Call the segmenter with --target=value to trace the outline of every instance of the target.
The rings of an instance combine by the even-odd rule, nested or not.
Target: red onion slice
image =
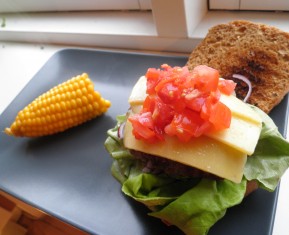
[[[124,132],[125,122],[124,122],[122,123],[121,123],[118,129],[117,134],[118,138],[123,139],[124,137]]]
[[[233,74],[232,77],[240,80],[244,82],[248,85],[248,90],[247,94],[244,99],[243,101],[246,102],[247,102],[247,101],[249,98],[252,92],[252,85],[249,79],[246,77],[242,75],[238,74]]]

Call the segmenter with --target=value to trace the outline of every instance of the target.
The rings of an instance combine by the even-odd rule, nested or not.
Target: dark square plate
[[[106,131],[115,125],[115,115],[126,113],[128,106],[127,100],[132,87],[139,77],[145,73],[148,67],[158,67],[163,63],[184,66],[188,58],[180,56],[161,55],[107,51],[66,49],[58,52],[52,56],[1,115],[0,126],[1,130],[10,125],[17,113],[21,109],[39,95],[55,85],[83,72],[87,72],[95,84],[95,89],[112,102],[112,106],[106,114],[85,124],[56,135],[33,139],[8,137],[1,131],[0,138],[0,189],[36,207],[92,234],[107,235],[123,234],[130,235],[148,234],[153,235],[168,234],[182,234],[178,229],[166,226],[157,219],[147,216],[148,210],[143,206],[126,197],[121,193],[119,183],[111,176],[110,169],[112,161],[105,149],[103,144],[106,138]],[[238,235],[251,234],[262,235],[271,234],[272,232],[278,189],[272,194],[259,189],[244,200],[243,204],[229,210],[223,219],[217,223],[209,233],[211,235],[231,234]],[[285,133],[288,97],[270,114],[280,129],[281,133]]]

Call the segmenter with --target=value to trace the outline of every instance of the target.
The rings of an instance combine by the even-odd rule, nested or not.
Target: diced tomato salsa
[[[231,119],[231,111],[227,106],[220,102],[221,93],[228,95],[232,94],[236,85],[233,81],[220,79],[218,71],[208,66],[202,65],[195,67],[191,73],[187,67],[173,67],[165,64],[159,69],[153,68],[149,68],[146,73],[147,83],[147,97],[139,114],[134,114],[129,117],[129,121],[133,124],[133,133],[136,138],[151,142],[163,140],[165,135],[174,136],[185,142],[194,137],[198,137],[212,131],[219,131],[230,127]]]

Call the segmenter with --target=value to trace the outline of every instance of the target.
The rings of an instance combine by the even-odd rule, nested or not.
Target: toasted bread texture
[[[244,99],[248,91],[248,86],[242,81],[231,78],[233,74],[239,74],[248,78],[252,85],[252,93],[247,102],[261,108],[264,112],[268,113],[282,100],[289,90],[289,34],[274,27],[247,21],[238,20],[225,24],[220,24],[210,29],[207,35],[204,39],[192,52],[187,63],[188,68],[191,70],[197,65],[204,64],[219,70],[221,77],[228,79],[232,79],[237,83],[236,94],[239,99]]]

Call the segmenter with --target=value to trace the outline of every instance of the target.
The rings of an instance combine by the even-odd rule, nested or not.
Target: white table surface
[[[35,74],[55,52],[64,48],[63,46],[32,44],[28,44],[5,42],[0,42],[0,69],[1,73],[0,82],[0,115],[10,103]],[[282,235],[289,234],[289,192],[289,171],[287,171],[281,180],[281,184],[279,192],[278,202],[275,219],[273,235]]]

